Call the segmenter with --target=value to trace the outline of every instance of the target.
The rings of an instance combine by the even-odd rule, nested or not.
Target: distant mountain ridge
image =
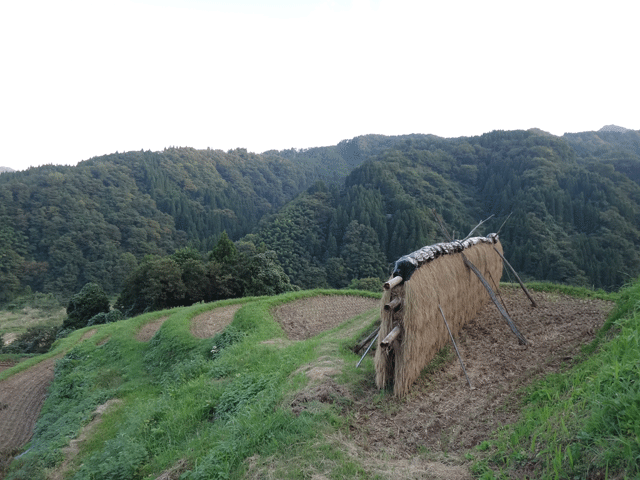
[[[16,171],[8,167],[4,167],[0,166],[0,173],[9,172],[14,172]]]
[[[145,255],[168,255],[187,244],[206,254],[225,230],[233,241],[243,239],[276,251],[283,267],[294,283],[304,287],[343,286],[355,278],[385,275],[387,264],[423,245],[443,240],[430,212],[437,210],[456,234],[468,232],[479,220],[495,213],[483,233],[498,229],[505,216],[514,212],[501,234],[508,260],[527,278],[617,288],[626,278],[640,275],[640,143],[640,131],[574,133],[558,137],[532,128],[526,131],[496,131],[473,137],[448,138],[415,134],[398,136],[364,135],[328,147],[252,153],[243,148],[228,151],[173,148],[158,152],[133,151],[92,158],[73,167],[49,165],[0,176],[0,304],[30,287],[34,291],[51,292],[65,299],[91,281],[99,283],[109,294],[118,293],[124,278]]]
[[[598,132],[611,132],[624,133],[630,131],[630,129],[611,124],[612,125],[606,125],[601,128]]]

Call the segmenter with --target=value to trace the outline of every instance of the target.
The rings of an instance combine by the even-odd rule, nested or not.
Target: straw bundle
[[[502,272],[502,260],[493,247],[502,253],[502,247],[496,236],[490,236],[446,252],[429,261],[417,262],[417,268],[409,274],[409,279],[399,286],[385,292],[383,296],[383,306],[399,296],[402,300],[402,308],[395,312],[391,309],[382,309],[380,333],[375,359],[377,387],[382,388],[393,381],[395,395],[401,396],[407,393],[411,385],[418,377],[421,371],[450,340],[438,306],[442,307],[453,334],[457,334],[465,323],[474,318],[486,302],[490,300],[489,294],[475,274],[465,265],[460,251],[464,250],[466,256],[489,282],[499,282]],[[380,343],[396,325],[402,326],[402,332],[389,348],[380,348]]]

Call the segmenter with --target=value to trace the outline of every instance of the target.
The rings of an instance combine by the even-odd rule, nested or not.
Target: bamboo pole
[[[391,343],[396,339],[401,332],[401,328],[397,324],[391,331],[381,342],[381,346],[386,348],[390,347]]]
[[[368,342],[372,340],[372,338],[378,334],[380,329],[379,325],[375,330],[370,333],[363,341],[356,345],[353,349],[354,353],[358,353]]]
[[[466,266],[470,268],[476,275],[487,290],[491,298],[498,309],[507,323],[522,345],[527,345],[527,341],[518,330],[513,321],[508,314],[500,304],[496,298],[495,294],[486,280],[474,265],[469,261],[465,255],[461,252],[462,257]]]
[[[513,321],[498,301],[495,294],[486,280],[478,270],[468,259],[464,253],[460,251],[465,265],[473,271],[487,290],[492,300],[513,332],[517,337],[520,343],[527,346],[527,341],[518,330]],[[452,240],[443,222],[437,214],[435,209],[431,209],[436,220],[444,234],[451,242]]]
[[[534,307],[538,307],[535,301],[532,297],[524,284],[509,262],[507,260],[502,254],[501,252],[494,247],[494,249],[502,259],[503,261],[515,276],[521,287],[531,302]]]
[[[401,276],[397,276],[392,278],[384,284],[384,288],[385,290],[389,290],[403,282],[403,278]]]
[[[470,388],[473,389],[468,376],[462,359],[451,331],[442,309],[440,305],[438,305],[440,312],[445,324],[457,355],[467,381]]]
[[[400,297],[396,297],[388,303],[384,305],[384,310],[389,311],[394,311],[394,312],[400,309],[402,305],[402,300]]]
[[[358,368],[364,359],[375,342],[379,334],[379,328],[378,331],[363,355],[362,356],[359,362],[357,363],[356,368]]]

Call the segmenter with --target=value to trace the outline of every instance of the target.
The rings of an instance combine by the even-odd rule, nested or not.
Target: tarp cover
[[[456,253],[479,243],[497,243],[499,237],[495,232],[484,237],[475,237],[469,238],[463,241],[456,241],[444,243],[439,243],[432,245],[423,247],[420,249],[402,257],[396,261],[392,276],[401,276],[404,281],[408,281],[417,268],[428,262],[429,262],[442,255]]]

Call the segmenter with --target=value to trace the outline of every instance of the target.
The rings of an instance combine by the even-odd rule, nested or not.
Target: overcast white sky
[[[69,164],[115,151],[158,150],[171,146],[224,149],[243,147],[251,151],[332,145],[344,139],[368,133],[388,134],[428,133],[446,137],[471,136],[498,129],[509,130],[536,127],[557,135],[569,132],[596,130],[609,123],[640,130],[639,10],[636,1],[610,1],[372,0],[107,0],[19,0],[0,2],[0,166],[22,169],[46,163]]]

